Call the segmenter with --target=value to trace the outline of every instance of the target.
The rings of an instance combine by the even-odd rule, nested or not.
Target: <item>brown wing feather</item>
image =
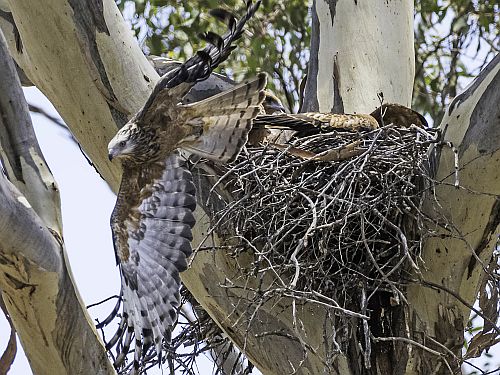
[[[246,13],[236,22],[233,15],[219,10],[211,13],[218,18],[224,18],[228,28],[227,32],[221,37],[213,33],[206,33],[204,38],[208,43],[207,47],[199,51],[181,65],[171,70],[158,81],[142,109],[135,116],[134,121],[141,125],[146,124],[147,127],[151,119],[156,117],[155,112],[160,111],[164,112],[165,106],[173,109],[182,99],[193,85],[200,81],[207,79],[215,68],[225,61],[234,47],[232,44],[242,36],[244,26],[249,19],[253,17],[260,5],[260,0],[258,0],[254,3],[248,0],[247,4]],[[214,35],[215,40],[206,37],[210,35]]]
[[[188,151],[216,162],[226,162],[234,160],[245,144],[254,119],[260,111],[260,106],[265,97],[264,88],[266,84],[266,74],[260,74],[255,78],[244,82],[231,89],[202,101],[187,105],[182,107],[184,113],[181,118],[181,122],[193,128],[194,132],[179,143],[179,146]]]
[[[311,113],[290,114],[262,115],[257,116],[253,123],[256,130],[264,128],[271,129],[281,129],[298,131],[296,135],[300,137],[315,134],[322,132],[328,132],[337,129],[345,129],[355,131],[366,129],[370,130],[378,128],[378,124],[373,116],[361,114],[328,114],[311,112]]]
[[[176,320],[179,303],[180,272],[187,268],[186,258],[191,254],[192,227],[195,221],[192,213],[195,208],[195,189],[190,172],[175,152],[165,160],[138,167],[125,166],[117,202],[111,218],[111,224],[116,255],[122,277],[123,313],[129,332],[135,333],[136,345],[136,362],[139,363],[142,345],[154,344],[158,355],[161,355],[162,339],[170,340],[171,329]]]

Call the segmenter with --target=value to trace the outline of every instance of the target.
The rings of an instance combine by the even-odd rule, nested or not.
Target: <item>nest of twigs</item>
[[[206,198],[207,207],[212,207],[213,227],[225,240],[216,251],[231,251],[236,258],[243,253],[251,254],[250,266],[242,269],[233,285],[245,285],[245,278],[260,278],[267,281],[261,284],[262,293],[255,293],[254,304],[260,306],[259,296],[277,296],[296,297],[301,300],[315,300],[335,308],[344,324],[351,324],[349,318],[352,313],[365,315],[369,309],[373,314],[392,304],[397,305],[404,294],[405,277],[417,269],[426,219],[421,210],[425,190],[433,189],[433,181],[430,177],[430,145],[440,143],[439,130],[414,127],[404,128],[389,125],[375,130],[356,132],[340,130],[292,140],[285,146],[269,145],[245,149],[235,162],[217,171],[221,177],[213,191]],[[202,351],[212,350],[220,355],[231,355],[232,349],[223,350],[230,342],[206,313],[202,312],[193,323],[184,326],[183,335],[190,340],[178,340],[195,349],[193,342],[204,342]],[[363,327],[351,327],[354,335],[369,337],[367,325]],[[232,202],[221,202],[222,196],[216,192],[220,188],[231,193]],[[379,332],[386,323],[378,319],[374,319],[378,326],[370,326],[371,333]]]
[[[328,296],[346,295],[345,291],[363,285],[369,290],[379,289],[394,290],[392,282],[401,280],[402,274],[408,271],[408,266],[417,267],[420,245],[420,230],[422,223],[420,208],[424,189],[428,188],[428,151],[431,144],[438,142],[437,130],[425,130],[417,127],[401,128],[390,125],[373,131],[359,132],[340,130],[292,140],[286,148],[276,148],[272,145],[248,149],[231,165],[227,166],[219,183],[231,192],[234,199],[215,215],[219,229],[235,234],[239,243],[235,251],[252,251],[255,260],[246,272],[250,275],[273,272],[276,286],[295,291]],[[297,150],[306,151],[306,158]]]

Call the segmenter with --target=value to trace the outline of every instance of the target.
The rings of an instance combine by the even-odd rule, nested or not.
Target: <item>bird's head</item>
[[[281,101],[274,93],[269,90],[265,90],[265,95],[264,100],[262,104],[265,114],[270,115],[282,113],[286,113],[286,111]]]
[[[135,155],[138,144],[139,136],[140,131],[136,123],[130,122],[123,126],[111,140],[108,145],[108,156],[110,161],[116,159],[120,160],[133,159]]]

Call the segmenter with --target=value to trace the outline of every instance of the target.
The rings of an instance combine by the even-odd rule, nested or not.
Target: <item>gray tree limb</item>
[[[437,213],[433,196],[429,198],[427,210],[429,214],[443,221],[444,214],[446,228],[437,227],[435,235],[426,241],[422,256],[424,267],[421,275],[417,276],[424,285],[414,284],[407,289],[414,338],[424,343],[429,336],[459,356],[464,340],[464,331],[471,313],[471,309],[478,297],[479,288],[484,277],[492,277],[485,273],[500,233],[500,145],[500,73],[500,55],[497,55],[464,92],[457,96],[450,104],[440,126],[444,133],[444,140],[453,144],[458,153],[459,167],[457,182],[455,172],[455,156],[451,147],[444,147],[438,156],[435,179],[443,183],[436,187],[435,198],[440,205]],[[425,371],[444,364],[441,360],[422,352],[422,357],[413,364],[415,371]],[[455,362],[448,353],[442,353],[451,364]],[[444,352],[443,348],[430,344],[434,349]],[[457,300],[456,295],[460,296],[463,301]]]
[[[44,159],[37,142],[14,64],[0,31],[0,109],[0,155],[5,173],[0,174],[0,290],[7,309],[35,374],[113,374],[114,370],[108,360],[103,346],[89,318],[72,281],[71,272],[67,266],[62,232],[59,197],[57,186]]]

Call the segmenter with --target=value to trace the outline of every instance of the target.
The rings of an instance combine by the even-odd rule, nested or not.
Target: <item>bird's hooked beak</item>
[[[112,149],[108,149],[108,157],[109,161],[113,161],[116,156],[116,151]]]
[[[113,161],[115,159],[119,157],[120,151],[122,151],[120,147],[118,145],[119,143],[115,136],[109,143],[108,146],[108,157],[109,161]]]

